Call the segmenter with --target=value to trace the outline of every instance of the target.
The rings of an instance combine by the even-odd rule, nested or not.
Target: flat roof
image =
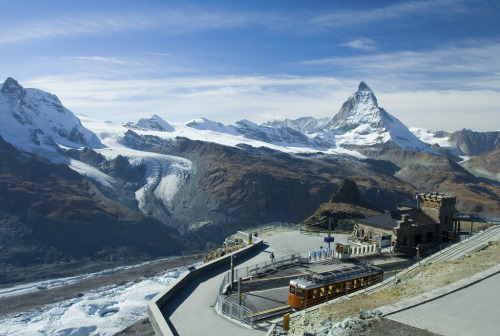
[[[355,266],[347,269],[336,270],[326,273],[317,274],[313,274],[307,277],[291,280],[290,279],[290,284],[295,286],[299,288],[306,289],[312,288],[323,285],[354,279],[364,276],[371,275],[378,272],[382,272],[381,268],[374,266]]]

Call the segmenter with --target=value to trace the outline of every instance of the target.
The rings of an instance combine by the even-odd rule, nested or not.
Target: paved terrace
[[[230,265],[228,264],[193,281],[178,295],[163,308],[162,312],[174,334],[183,335],[200,335],[200,331],[206,335],[232,336],[237,335],[265,335],[267,330],[253,329],[217,314],[215,307],[218,291],[224,277],[230,269]],[[264,244],[260,250],[235,262],[235,269],[248,267],[270,260],[270,252],[274,252],[276,260],[282,257],[301,253],[305,256],[309,251],[318,250],[321,246],[326,247],[322,236],[313,236],[303,235],[296,231],[291,231],[263,238]],[[314,269],[318,271],[330,270],[335,262],[318,264]],[[336,242],[347,243],[347,235],[334,235]]]
[[[219,268],[191,282],[171,301],[163,308],[162,312],[174,335],[222,335],[265,335],[267,330],[252,329],[217,314],[214,308],[219,288],[223,278],[230,269],[230,264]],[[473,334],[489,334],[490,330],[500,330],[500,323],[498,312],[498,292],[494,282],[498,280],[498,268],[489,275],[491,281],[469,280],[468,285],[461,285],[451,291],[456,292],[458,296],[444,295],[439,294],[433,301],[439,305],[426,309],[445,315],[456,315],[455,322],[451,320],[434,321],[429,318],[422,318],[420,324],[414,322],[415,318],[412,314],[396,314],[399,310],[404,311],[417,307],[429,300],[428,292],[409,307],[399,308],[392,307],[388,317],[421,328],[427,328],[443,334],[461,334],[459,324],[455,323],[457,319],[468,320],[479,318],[472,310],[477,311],[478,305],[488,313],[486,320],[482,322],[482,329],[471,328]],[[265,243],[262,248],[252,254],[235,261],[235,269],[250,266],[270,260],[270,251],[274,252],[276,258],[296,253],[306,253],[325,245],[322,237],[301,235],[297,230],[263,238]],[[431,325],[447,325],[454,322],[454,327],[444,331],[440,329],[434,329]],[[450,314],[444,313],[447,309],[451,309],[458,304],[462,307],[463,315],[456,314],[455,311],[449,310]],[[500,228],[496,228],[497,234],[489,235],[489,240],[497,240],[500,236]],[[457,301],[463,291],[463,294],[472,305]],[[346,242],[346,236],[335,236],[335,242]],[[497,291],[496,296],[484,297],[484,292]],[[461,289],[470,287],[470,294]],[[484,241],[478,241],[477,246],[484,245]],[[473,299],[473,297],[484,298],[479,301]],[[450,300],[441,304],[441,300]],[[466,249],[471,250],[474,246]],[[464,308],[467,305],[470,309]]]

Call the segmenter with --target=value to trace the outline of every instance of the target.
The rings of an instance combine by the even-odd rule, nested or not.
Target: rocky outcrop
[[[330,202],[335,203],[346,203],[374,210],[381,210],[376,205],[370,202],[363,198],[355,181],[347,179],[343,181],[339,188],[338,192],[332,195]]]
[[[344,180],[340,186],[338,192],[333,194],[329,203],[321,204],[314,214],[302,222],[305,226],[314,229],[320,228],[327,229],[331,219],[331,229],[339,231],[348,232],[352,231],[354,223],[353,219],[360,219],[380,213],[380,210],[373,204],[363,198],[356,184],[353,180]]]
[[[224,242],[223,241],[222,247],[212,251],[205,255],[204,260],[205,263],[231,253],[240,249],[248,245],[243,241],[243,240],[236,235],[228,236]]]
[[[468,129],[464,129],[460,131],[454,132],[450,135],[450,143],[454,145],[459,149],[465,154],[469,156],[474,156],[483,154],[494,150],[500,148],[500,132],[476,132]]]

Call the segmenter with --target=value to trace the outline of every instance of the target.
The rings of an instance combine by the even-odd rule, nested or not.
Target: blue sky
[[[168,121],[184,121],[200,117],[229,124],[242,119],[260,122],[278,118],[296,118],[304,116],[333,117],[362,79],[373,89],[380,105],[408,126],[451,131],[468,128],[480,131],[500,129],[500,1],[300,1],[296,0],[238,1],[83,1],[1,1],[0,21],[2,25],[0,36],[0,80],[13,76],[23,87],[34,87],[56,94],[68,109],[94,118],[125,122],[156,114]]]

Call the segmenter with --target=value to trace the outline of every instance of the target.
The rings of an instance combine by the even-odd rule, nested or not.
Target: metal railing
[[[469,212],[471,213],[458,213],[454,215],[454,219],[457,220],[469,221],[476,222],[481,222],[493,224],[500,224],[500,214],[496,213]]]
[[[256,232],[260,234],[263,233],[279,229],[298,230],[300,226],[301,225],[293,223],[285,222],[271,222],[269,223],[260,225],[255,227],[245,229],[249,232]]]
[[[224,276],[220,286],[216,302],[216,307],[220,313],[240,322],[253,327],[255,312],[248,308],[239,305],[224,298],[224,296],[231,284],[231,272],[229,271]],[[235,274],[234,278],[235,282],[239,278],[245,279],[250,278],[264,272],[291,264],[299,262],[300,258],[300,253],[278,258],[273,262],[265,262],[237,269],[235,269]]]
[[[268,261],[245,267],[235,270],[235,279],[238,279],[240,277],[243,279],[250,278],[259,274],[264,273],[272,269],[276,269],[290,264],[296,263],[300,261],[301,253],[296,253],[298,254],[294,254],[277,258],[273,261]]]
[[[241,306],[224,298],[223,296],[230,283],[230,273],[227,273],[224,277],[222,282],[219,288],[219,291],[216,302],[216,309],[222,314],[227,316],[232,319],[236,320],[253,327],[253,311],[243,306]]]

